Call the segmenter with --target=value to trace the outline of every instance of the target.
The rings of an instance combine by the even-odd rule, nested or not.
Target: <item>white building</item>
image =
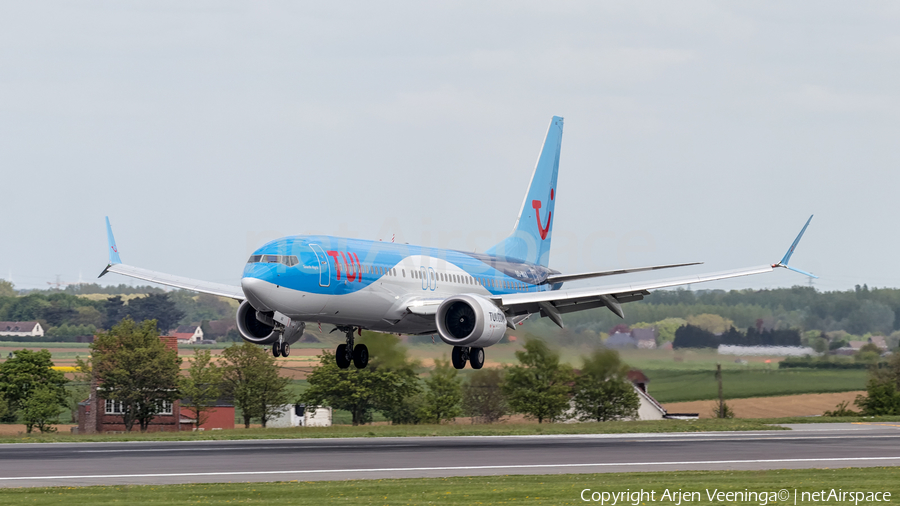
[[[193,344],[197,343],[203,339],[204,333],[199,325],[182,325],[175,329],[176,330],[170,334],[176,337],[181,344]]]
[[[332,424],[332,408],[325,406],[307,406],[300,404],[295,405],[284,405],[279,415],[267,421],[266,426],[274,428],[303,427],[330,427]]]
[[[39,322],[0,322],[0,336],[19,336],[44,337],[44,331]]]
[[[791,356],[795,357],[812,356],[816,356],[820,354],[810,347],[792,346],[754,346],[724,345],[719,345],[717,353],[721,355],[750,356]]]

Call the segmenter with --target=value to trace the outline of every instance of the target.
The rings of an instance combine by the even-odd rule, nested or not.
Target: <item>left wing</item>
[[[103,277],[107,272],[111,272],[159,284],[240,300],[244,301],[245,297],[241,287],[210,282],[162,273],[122,264],[121,260],[111,228],[108,216],[106,220],[109,248],[109,264],[98,277]]]
[[[779,267],[786,268],[816,278],[813,274],[788,266],[790,258],[813,216],[811,216],[780,262],[769,265],[695,276],[601,287],[592,287],[577,289],[500,295],[491,298],[510,316],[535,313],[549,318],[559,326],[563,327],[561,314],[606,306],[619,317],[625,317],[621,307],[622,303],[641,300],[653,290],[665,288],[759,274],[770,272]]]

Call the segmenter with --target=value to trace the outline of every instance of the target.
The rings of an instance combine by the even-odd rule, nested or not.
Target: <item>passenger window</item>
[[[405,269],[401,269],[402,278],[403,276],[405,279]]]

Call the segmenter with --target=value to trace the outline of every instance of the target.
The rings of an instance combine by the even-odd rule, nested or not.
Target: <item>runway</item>
[[[675,433],[604,435],[309,439],[175,442],[151,442],[12,444],[0,445],[0,487],[267,481],[361,479],[479,475],[632,472],[679,470],[739,470],[893,466],[900,466],[900,423],[876,424],[800,424],[787,431]]]

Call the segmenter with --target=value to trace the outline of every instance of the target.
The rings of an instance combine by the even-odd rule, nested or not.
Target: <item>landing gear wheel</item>
[[[337,365],[341,369],[347,369],[350,365],[351,361],[349,356],[347,352],[348,348],[346,344],[342,344],[337,347],[335,356]]]
[[[290,353],[290,344],[286,342],[283,342],[281,346],[281,356],[284,357],[288,357]]]
[[[275,358],[278,358],[280,355],[280,345],[278,342],[274,342],[272,346],[272,353]]]
[[[470,349],[469,356],[469,360],[470,364],[473,369],[478,370],[482,368],[484,364],[485,354],[483,348],[476,348],[474,347]]]
[[[454,346],[451,353],[451,361],[455,369],[464,369],[466,362],[465,351],[462,347],[458,346]]]
[[[369,356],[367,347],[363,344],[359,344],[355,346],[353,353],[353,362],[356,368],[361,369],[365,368],[368,362]]]

